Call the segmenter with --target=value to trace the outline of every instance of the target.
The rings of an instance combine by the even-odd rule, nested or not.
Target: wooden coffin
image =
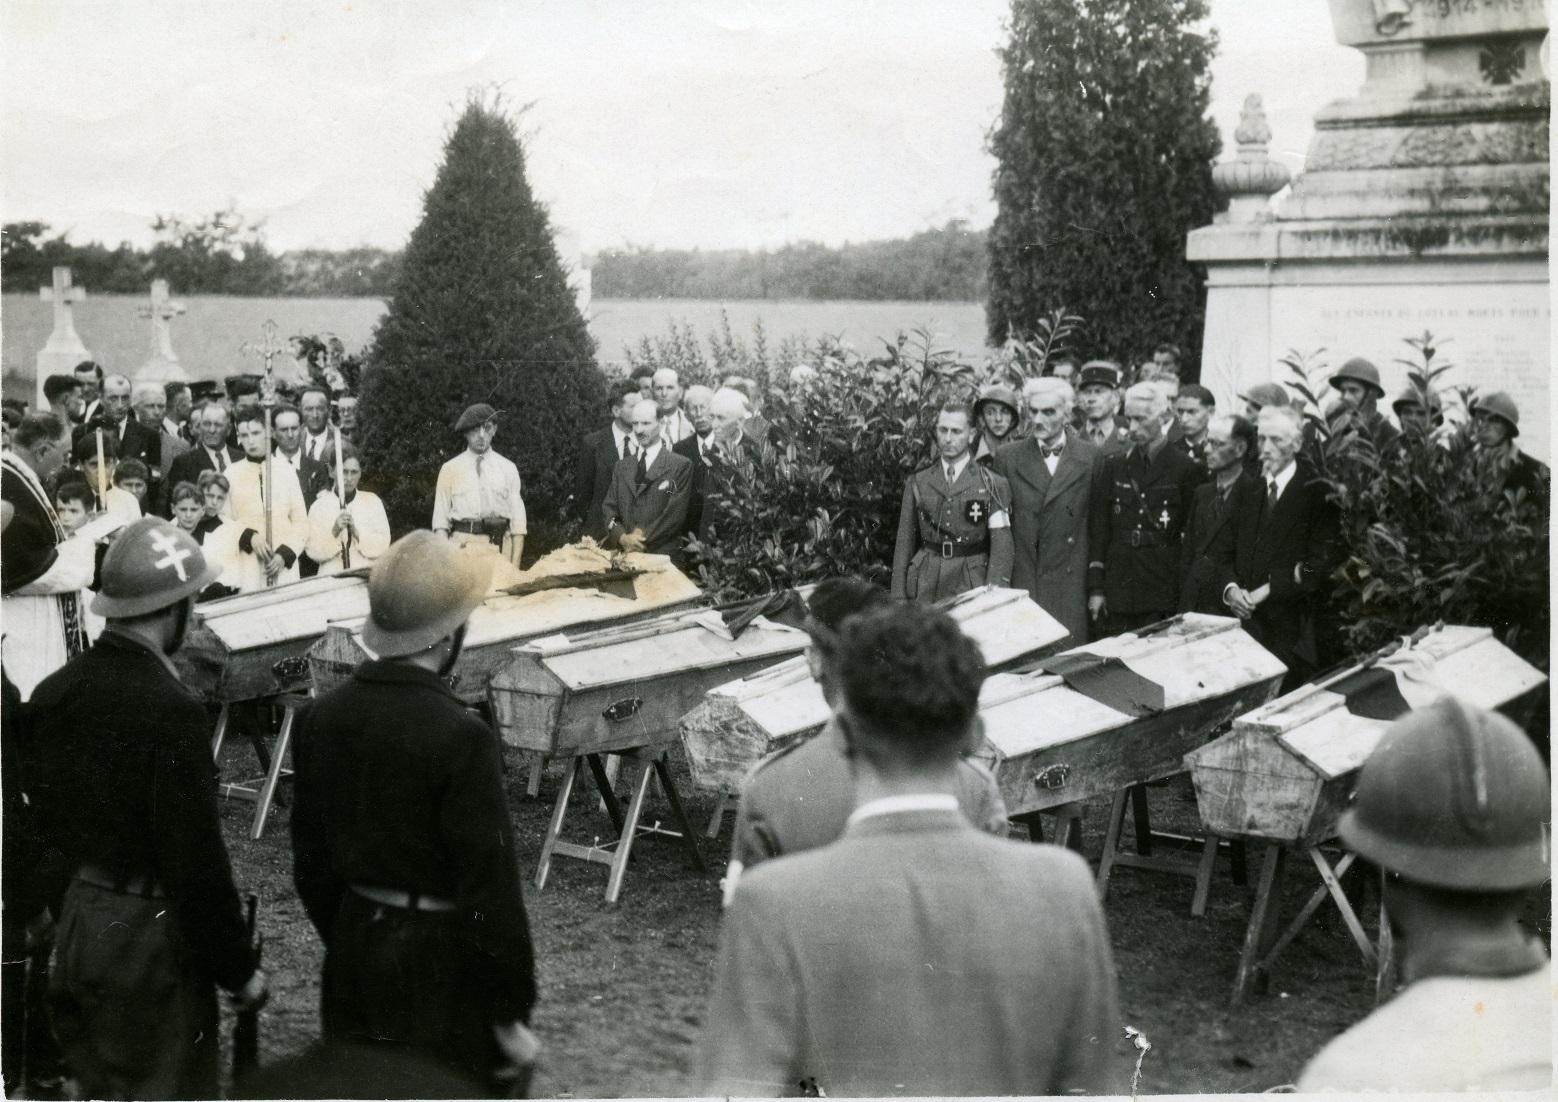
[[[804,631],[759,618],[732,640],[722,626],[719,613],[713,609],[660,616],[640,623],[542,639],[511,649],[510,660],[493,674],[487,691],[494,719],[505,741],[521,749],[556,755],[608,752],[655,745],[674,739],[678,719],[712,687],[801,653],[809,641]]]
[[[1273,697],[1287,668],[1256,642],[1232,618],[1184,614],[1140,634],[1126,633],[1070,650],[1037,665],[1068,668],[1063,674],[1039,669],[991,676],[981,692],[980,712],[985,728],[985,744],[976,755],[995,772],[1010,815],[1018,815],[1114,792],[1127,786],[1182,772],[1184,753],[1208,740],[1219,726]]]
[[[680,721],[680,732],[696,787],[723,794],[736,791],[751,768],[769,754],[816,733],[828,719],[829,709],[804,655],[714,688]],[[980,649],[989,667],[999,668],[1044,652],[1069,637],[1064,627],[1020,590],[983,587],[943,602],[943,606]]]
[[[1547,678],[1495,639],[1490,629],[1445,625],[1368,667],[1360,665],[1296,690],[1237,719],[1229,733],[1187,755],[1202,820],[1209,831],[1305,845],[1317,844],[1334,834],[1336,822],[1350,798],[1357,772],[1395,716],[1449,694],[1486,709],[1505,707],[1543,685]]]
[[[228,703],[306,689],[310,676],[305,654],[324,632],[330,621],[365,617],[368,611],[366,570],[301,580],[269,589],[198,603],[187,640],[174,660],[186,685],[208,699]]]
[[[627,623],[703,604],[702,590],[661,556],[625,556],[648,564],[631,582],[631,597],[616,585],[611,593],[586,584],[517,596],[499,593],[491,596],[471,616],[463,649],[452,673],[455,693],[472,705],[485,699],[487,683],[495,669],[507,662],[514,645],[583,624]],[[323,694],[345,681],[359,664],[373,657],[361,638],[366,609],[358,618],[331,624],[307,653],[314,694]]]

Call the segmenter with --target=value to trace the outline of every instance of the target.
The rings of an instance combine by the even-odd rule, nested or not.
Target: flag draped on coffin
[[[1450,625],[1428,630],[1378,661],[1358,666],[1320,684],[1307,685],[1237,719],[1229,734],[1187,755],[1203,823],[1214,833],[1257,837],[1297,844],[1313,844],[1333,834],[1336,820],[1349,797],[1355,775],[1392,721],[1447,695],[1490,710],[1504,707],[1543,685],[1547,678],[1495,639],[1488,628]]]

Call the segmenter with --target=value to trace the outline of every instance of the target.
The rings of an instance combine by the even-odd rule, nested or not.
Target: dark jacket
[[[317,495],[323,490],[332,489],[334,482],[334,469],[322,460],[317,460],[302,452],[299,456],[299,464],[295,469],[303,495],[306,508],[311,508]],[[274,455],[278,461],[287,462],[277,448]]]
[[[1197,486],[1184,532],[1181,552],[1182,574],[1178,611],[1229,616],[1229,610],[1222,597],[1222,564],[1232,560],[1235,534],[1245,512],[1252,508],[1258,512],[1262,505],[1262,481],[1242,469],[1224,500],[1214,479]]]
[[[1236,527],[1232,560],[1222,563],[1220,591],[1232,583],[1251,591],[1269,583],[1271,593],[1246,624],[1247,630],[1291,670],[1283,691],[1306,679],[1320,664],[1322,656],[1316,652],[1314,637],[1317,602],[1326,599],[1332,587],[1330,577],[1341,558],[1339,516],[1314,468],[1300,457],[1294,475],[1273,507],[1266,502],[1267,486],[1263,480],[1254,488],[1261,505],[1242,510]]]
[[[60,848],[71,871],[90,864],[112,877],[148,877],[166,889],[188,945],[208,976],[226,989],[238,989],[248,980],[255,964],[219,823],[208,719],[203,704],[150,648],[109,628],[94,646],[39,683],[30,702],[37,761],[31,788],[47,836]]]
[[[173,460],[158,505],[160,515],[171,516],[171,495],[173,488],[182,482],[197,484],[200,475],[207,470],[213,470],[220,474],[232,463],[241,458],[243,453],[240,449],[224,445],[218,452],[226,461],[220,466],[213,466],[211,459],[203,443],[197,443]]]
[[[693,463],[693,478],[686,530],[696,535],[700,541],[707,542],[713,533],[713,526],[719,511],[713,502],[735,490],[739,492],[735,466],[716,445],[705,455],[700,456],[695,434],[675,444],[673,451]],[[739,463],[757,464],[761,458],[761,444],[744,430],[737,447]]]
[[[693,474],[693,463],[662,445],[643,482],[639,482],[637,460],[630,458],[619,461],[613,472],[613,480],[602,507],[602,515],[607,524],[608,539],[614,541],[623,533],[637,528],[643,534],[646,552],[668,555],[678,549],[684,532]]]
[[[580,443],[576,463],[573,504],[584,523],[584,533],[599,542],[606,537],[606,523],[601,511],[615,466],[622,457],[617,451],[612,427],[608,425],[584,435]]]
[[[1090,504],[1089,533],[1090,560],[1089,591],[1104,593],[1110,614],[1168,613],[1178,606],[1180,590],[1181,539],[1194,492],[1203,475],[1187,454],[1166,440],[1149,459],[1138,449],[1105,455],[1099,477],[1099,487]]]
[[[709,469],[713,462],[713,458],[706,458],[700,448],[701,438],[695,433],[675,443],[672,449],[673,453],[681,456],[693,464],[693,469],[688,508],[684,531],[695,533],[702,537],[703,506]],[[712,433],[708,440],[712,448]]]
[[[491,730],[467,711],[434,673],[404,663],[372,661],[359,666],[347,682],[308,705],[298,713],[294,740],[295,790],[291,819],[295,884],[306,911],[329,951],[339,904],[350,885],[357,884],[452,900],[468,924],[467,942],[482,956],[485,990],[463,993],[488,1004],[493,1022],[527,1019],[536,996],[533,956],[497,742]]]

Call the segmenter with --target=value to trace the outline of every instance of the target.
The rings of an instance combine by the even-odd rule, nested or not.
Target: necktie
[[[1275,479],[1270,479],[1268,485],[1267,510],[1268,514],[1274,509],[1277,503],[1279,495],[1278,486]]]
[[[955,484],[956,475],[954,466],[947,463],[944,467],[946,481],[949,488]]]
[[[621,452],[619,458],[628,458],[634,454],[634,442],[633,437],[629,436],[622,439]]]
[[[648,481],[648,472],[645,453],[639,452],[636,473],[637,486],[641,489]]]

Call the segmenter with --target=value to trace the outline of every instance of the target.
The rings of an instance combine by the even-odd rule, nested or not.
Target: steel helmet
[[[1015,391],[1009,386],[999,383],[986,385],[980,392],[978,399],[974,405],[974,414],[977,420],[985,403],[993,403],[1005,406],[1010,410],[1014,418],[1020,419],[1020,410]]]
[[[1353,381],[1372,388],[1378,397],[1384,397],[1385,392],[1380,380],[1379,370],[1373,363],[1361,357],[1354,357],[1346,362],[1331,377],[1329,381],[1331,386],[1339,389],[1339,384],[1344,381]]]
[[[1498,391],[1475,398],[1472,407],[1473,414],[1479,413],[1499,417],[1510,426],[1510,436],[1519,436],[1519,410],[1512,398],[1506,392]]]
[[[414,531],[392,544],[372,566],[369,581],[370,614],[363,628],[363,643],[380,658],[403,656],[423,651],[455,631],[485,599],[496,555],[463,550],[446,538],[426,529]]]
[[[1404,407],[1413,407],[1434,412],[1440,411],[1442,403],[1438,393],[1432,390],[1427,390],[1427,404],[1425,408],[1424,399],[1425,389],[1410,381],[1398,394],[1392,403],[1392,410],[1398,412]]]
[[[1510,891],[1538,886],[1550,877],[1550,786],[1547,771],[1533,742],[1509,718],[1446,698],[1394,722],[1361,768],[1353,804],[1340,819],[1339,832],[1344,844],[1368,860],[1419,884],[1457,890]]]
[[[166,520],[147,516],[127,526],[110,546],[103,563],[100,588],[91,605],[91,611],[103,617],[124,618],[145,615],[177,603],[209,586],[220,575],[220,567],[207,562],[200,546],[188,534]]]
[[[1242,400],[1262,408],[1268,406],[1287,407],[1291,401],[1287,391],[1279,384],[1272,382],[1255,384],[1237,396]]]

